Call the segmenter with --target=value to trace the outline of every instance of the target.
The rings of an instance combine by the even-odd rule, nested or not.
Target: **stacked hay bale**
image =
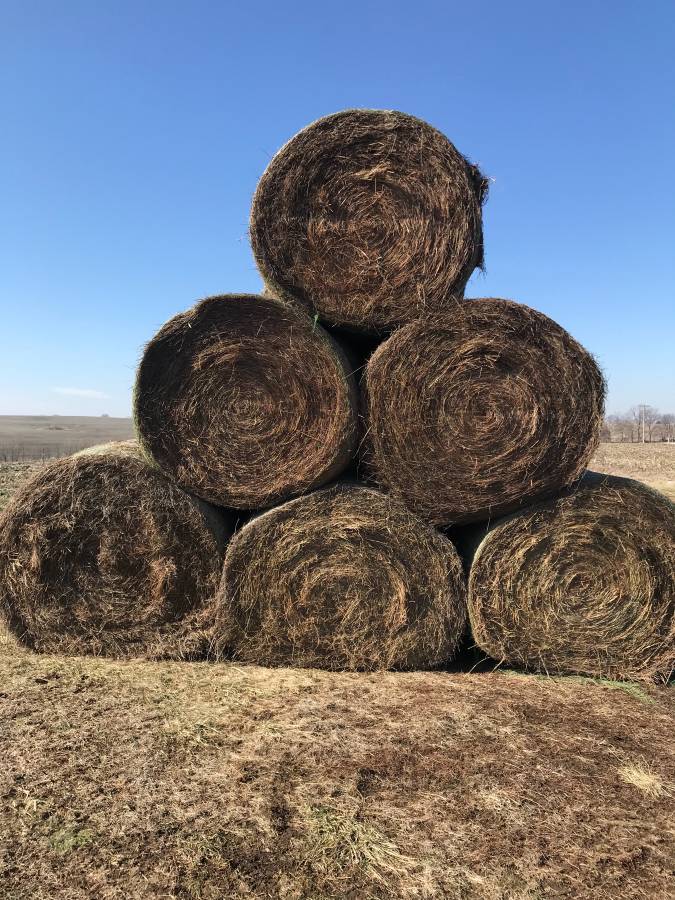
[[[135,442],[123,442],[93,448],[48,465],[13,498],[0,520],[0,590],[5,618],[12,632],[26,645],[40,652],[159,658],[192,658],[204,655],[209,633],[208,600],[217,588],[220,576],[220,557],[233,527],[231,518],[182,491],[146,461]]]
[[[598,440],[606,387],[596,362],[562,327],[528,306],[496,298],[465,300],[466,282],[483,260],[482,211],[488,181],[441,133],[417,118],[391,111],[350,110],[321,119],[295,136],[271,161],[256,191],[251,212],[251,242],[266,288],[262,295],[229,294],[208,298],[170,320],[147,345],[138,370],[133,405],[139,445],[123,472],[117,455],[66,461],[24,489],[0,524],[0,588],[9,625],[35,649],[175,656],[207,654],[261,664],[315,666],[331,669],[424,668],[444,666],[455,656],[469,619],[476,643],[493,657],[545,671],[574,671],[623,677],[663,677],[673,665],[675,518],[669,503],[633,485],[581,480]],[[468,522],[479,537],[467,585],[453,537],[466,547]],[[223,548],[237,518],[240,528]]]

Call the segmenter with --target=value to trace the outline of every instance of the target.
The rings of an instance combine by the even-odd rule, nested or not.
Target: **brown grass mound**
[[[134,402],[134,415],[140,443],[163,471],[184,489],[219,505],[241,509],[260,509],[329,481],[342,471],[355,453],[357,438],[357,392],[353,376],[339,346],[309,317],[272,298],[253,295],[227,295],[208,298],[170,320],[148,344],[138,370]]]
[[[665,900],[672,897],[672,863],[675,858],[673,799],[675,789],[674,690],[578,679],[432,673],[343,673],[212,664],[125,662],[29,655],[11,648],[0,654],[0,757],[2,761],[0,833],[0,890],[3,900],[367,900]]]
[[[277,295],[301,300],[329,322],[374,330],[387,329],[444,306],[451,294],[461,295],[468,278],[483,259],[481,207],[487,192],[487,182],[441,133],[423,121],[398,111],[351,109],[322,118],[300,132],[275,155],[258,185],[251,212],[251,241],[255,257],[267,286]]]
[[[544,315],[523,305],[500,299],[480,299],[455,304],[454,309],[442,316],[427,318],[401,328],[377,349],[369,361],[365,376],[366,437],[364,459],[374,481],[404,499],[413,510],[436,525],[484,520],[552,494],[580,477],[597,444],[604,403],[604,380],[594,360],[565,330]]]
[[[590,473],[569,494],[517,514],[497,525],[483,540],[476,553],[470,575],[470,614],[475,642],[490,656],[545,672],[570,672],[619,678],[667,677],[675,665],[675,508],[666,498],[635,481]]]
[[[183,657],[204,651],[205,603],[214,596],[221,571],[222,553],[228,533],[225,517],[178,489],[147,464],[134,442],[102,446],[47,465],[15,495],[0,519],[0,607],[12,632],[27,646],[41,652],[119,656]]]
[[[232,540],[226,555],[216,618],[216,647],[245,662],[342,670],[402,669],[431,668],[451,659],[466,625],[465,586],[460,560],[452,542],[421,521],[397,501],[371,489],[348,484],[331,487],[286,504],[249,522]]]

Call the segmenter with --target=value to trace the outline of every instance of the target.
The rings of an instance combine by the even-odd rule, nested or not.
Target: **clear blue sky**
[[[0,0],[0,414],[128,414],[134,370],[142,345],[165,320],[203,295],[260,288],[246,236],[251,194],[270,156],[297,130],[321,115],[351,106],[401,109],[431,121],[494,180],[485,213],[487,274],[472,277],[469,296],[507,296],[538,308],[564,325],[597,356],[610,380],[609,412],[643,401],[675,412],[675,63],[675,5],[671,2],[453,2],[298,4],[205,2]]]

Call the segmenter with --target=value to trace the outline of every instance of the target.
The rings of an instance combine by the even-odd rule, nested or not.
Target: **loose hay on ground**
[[[183,492],[147,463],[134,442],[97,447],[45,466],[18,491],[0,518],[0,607],[13,634],[28,647],[41,652],[129,657],[140,656],[180,658],[204,653],[209,604],[218,586],[224,547],[230,527],[225,516]]]
[[[443,316],[428,317],[399,329],[373,353],[367,366],[364,382],[366,420],[364,462],[373,479],[434,524],[444,525],[488,519],[556,492],[580,476],[597,445],[604,404],[604,381],[595,361],[565,330],[540,312],[501,298],[459,302]]]
[[[637,482],[590,472],[574,490],[559,498],[517,513],[495,526],[479,545],[471,569],[469,583],[469,608],[474,640],[490,657],[549,673],[576,673],[613,678],[667,678],[675,666],[675,507],[664,497]]]
[[[401,503],[371,489],[345,483],[299,498],[252,520],[231,540],[226,556],[216,615],[215,647],[221,652],[230,652],[237,660],[275,666],[288,665],[342,670],[431,668],[451,660],[464,631],[466,619],[464,574],[453,543],[409,512]]]
[[[653,703],[593,683],[500,675],[469,676],[432,673],[339,673],[212,664],[147,663],[37,656],[14,650],[0,654],[0,760],[0,892],[5,900],[215,900],[219,898],[370,898],[376,900],[528,900],[543,897],[583,900],[652,900],[669,896],[675,843],[672,825],[675,749],[672,739],[675,691],[645,687]],[[643,779],[625,777],[636,767],[650,774],[650,791]]]
[[[396,111],[351,109],[322,118],[297,134],[273,157],[256,190],[251,215],[251,242],[256,260],[269,290],[279,296],[299,300],[331,323],[373,330],[388,329],[430,310],[442,309],[453,294],[460,296],[469,277],[483,259],[481,207],[487,192],[487,181],[439,131],[417,118]]]
[[[140,442],[159,467],[183,488],[217,505],[242,509],[256,509],[269,506],[333,479],[348,465],[355,452],[358,438],[357,391],[348,363],[337,343],[307,315],[274,299],[255,295],[225,295],[208,298],[168,321],[148,345],[139,366],[134,397],[134,416]]]

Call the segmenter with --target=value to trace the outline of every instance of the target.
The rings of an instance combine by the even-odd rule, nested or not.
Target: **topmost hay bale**
[[[181,487],[214,504],[239,509],[264,508],[333,479],[350,463],[357,445],[357,391],[351,367],[338,344],[302,311],[269,297],[233,294],[208,298],[170,320],[148,344],[138,369],[134,399],[134,415],[139,441],[156,464]]]
[[[373,331],[390,329],[429,311],[441,309],[452,295],[461,296],[472,271],[483,262],[482,207],[487,191],[487,181],[439,131],[423,121],[398,111],[356,109],[343,111],[321,119],[302,130],[273,157],[258,186],[251,211],[251,241],[256,260],[267,286],[278,296],[298,299],[330,323]]]
[[[223,552],[232,524],[223,514],[180,490],[145,460],[135,442],[121,442],[93,448],[45,466],[14,497],[0,518],[0,611],[13,634],[28,647],[44,653],[87,654],[122,657],[183,658],[201,655],[206,648],[210,604],[219,583]]]

